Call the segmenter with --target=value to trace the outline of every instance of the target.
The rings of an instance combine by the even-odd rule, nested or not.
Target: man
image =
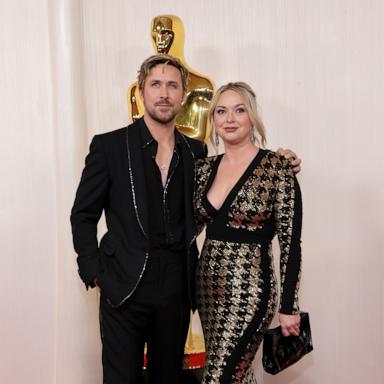
[[[193,214],[193,201],[194,159],[206,156],[206,148],[202,143],[184,136],[175,130],[175,117],[181,107],[188,81],[188,72],[177,59],[163,54],[149,57],[141,66],[138,79],[139,87],[145,108],[144,117],[126,128],[93,137],[72,211],[71,219],[75,249],[78,254],[79,273],[87,287],[99,286],[101,292],[100,305],[104,382],[110,384],[135,384],[140,382],[142,373],[144,341],[148,346],[147,376],[150,383],[179,383],[185,339],[188,331],[190,308],[195,308],[194,289],[194,275],[197,250],[195,239],[196,232]],[[98,246],[97,237],[97,223],[104,209],[108,230]]]
[[[176,115],[180,109],[187,89],[188,72],[178,59],[165,55],[155,55],[144,61],[139,72],[138,83],[145,109],[144,116],[128,127],[93,137],[72,211],[71,218],[74,244],[78,257],[79,274],[87,287],[100,286],[100,323],[103,348],[102,353],[104,384],[136,384],[141,382],[144,342],[148,347],[147,377],[150,384],[180,383],[183,353],[189,322],[190,308],[195,309],[194,286],[195,266],[198,254],[195,241],[196,231],[193,213],[194,160],[207,155],[206,147],[202,143],[184,136],[175,130]],[[98,246],[97,235],[97,224],[104,209],[108,230]]]

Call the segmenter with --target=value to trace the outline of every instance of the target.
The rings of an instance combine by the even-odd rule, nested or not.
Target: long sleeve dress
[[[209,384],[256,383],[251,365],[262,338],[262,334],[272,321],[277,305],[277,285],[274,272],[271,242],[277,232],[280,248],[280,305],[279,312],[286,314],[298,314],[298,293],[301,265],[301,248],[300,244],[302,211],[300,189],[289,162],[272,151],[261,149],[227,196],[220,209],[215,209],[207,198],[207,194],[215,178],[219,164],[223,155],[198,160],[196,166],[196,187],[195,196],[196,218],[200,226],[206,226],[206,237],[197,268],[197,304],[204,334],[206,350],[206,360],[202,383]]]

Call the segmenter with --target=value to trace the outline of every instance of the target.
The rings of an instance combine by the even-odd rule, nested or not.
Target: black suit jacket
[[[71,219],[74,247],[78,255],[77,259],[80,275],[87,287],[92,286],[95,278],[111,305],[118,306],[125,302],[135,291],[145,270],[149,252],[148,225],[148,210],[146,202],[146,191],[140,135],[143,119],[139,120],[125,128],[95,136],[92,140],[72,210]],[[193,209],[194,173],[194,160],[206,156],[206,147],[200,142],[187,137],[177,132],[181,139],[181,154],[183,159],[184,175],[186,261],[189,292],[191,307],[195,310],[195,269],[198,253],[196,245],[196,226]],[[97,224],[104,209],[108,231],[101,240],[99,245],[97,239]]]

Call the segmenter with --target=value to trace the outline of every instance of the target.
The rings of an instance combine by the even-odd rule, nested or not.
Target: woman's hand
[[[282,332],[284,336],[299,336],[300,332],[300,316],[299,314],[295,315],[290,315],[279,313],[279,321],[281,326]]]

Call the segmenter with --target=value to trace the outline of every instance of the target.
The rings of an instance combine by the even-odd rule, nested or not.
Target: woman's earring
[[[256,134],[254,129],[253,126],[250,132],[250,139],[253,144],[255,144],[256,140]]]
[[[219,137],[217,133],[215,132],[214,138],[214,142],[215,146],[219,146]]]

